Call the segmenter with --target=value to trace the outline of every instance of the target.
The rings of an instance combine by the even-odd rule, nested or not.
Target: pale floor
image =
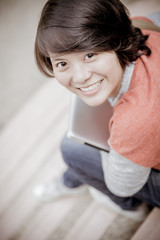
[[[72,240],[91,240],[113,240],[127,240],[130,235],[134,232],[135,224],[129,221],[120,221],[118,215],[103,208],[95,203],[87,193],[76,198],[63,199],[54,203],[41,205],[33,198],[32,191],[33,186],[49,179],[53,176],[57,176],[61,174],[65,168],[60,154],[59,147],[60,141],[67,128],[70,96],[68,92],[53,80],[48,80],[38,72],[34,63],[33,50],[36,27],[41,7],[45,1],[43,0],[30,0],[26,1],[22,0],[0,0],[0,26],[1,30],[0,41],[1,62],[0,73],[1,77],[0,82],[0,124],[1,128],[0,139],[0,240],[20,240],[24,239],[29,240],[59,240],[63,239]],[[133,15],[143,15],[160,9],[160,1],[151,1],[147,0],[139,1],[126,1]],[[117,222],[120,227],[115,230],[113,222]],[[111,236],[114,232],[117,236]],[[132,230],[127,232],[127,228]]]

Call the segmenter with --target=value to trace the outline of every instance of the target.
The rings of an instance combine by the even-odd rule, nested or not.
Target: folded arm
[[[127,197],[131,196],[135,194],[144,186],[148,179],[151,169],[152,168],[147,168],[136,164],[127,159],[119,154],[110,146],[110,151],[109,153],[102,151],[101,150],[102,164],[104,174],[105,182],[109,190],[114,194],[120,197]]]

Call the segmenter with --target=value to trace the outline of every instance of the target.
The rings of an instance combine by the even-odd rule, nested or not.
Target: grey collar
[[[115,97],[109,97],[108,100],[110,102],[111,106],[114,106],[121,97],[123,94],[124,93],[128,91],[130,84],[132,76],[134,69],[134,62],[130,63],[129,64],[126,68],[125,68],[123,76],[121,85],[118,95]]]

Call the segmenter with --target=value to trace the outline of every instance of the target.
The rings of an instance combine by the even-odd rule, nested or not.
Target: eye
[[[67,63],[65,62],[60,62],[56,64],[57,69],[58,68],[62,68],[66,67]]]
[[[96,55],[93,53],[89,53],[85,55],[85,59],[88,60],[86,59],[90,59],[94,56]]]

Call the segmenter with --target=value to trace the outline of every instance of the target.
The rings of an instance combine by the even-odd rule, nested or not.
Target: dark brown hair
[[[129,13],[125,6],[118,0],[49,0],[45,5],[42,11],[37,31],[35,43],[35,55],[37,64],[42,73],[48,76],[53,76],[53,72],[51,63],[48,52],[61,54],[74,52],[87,51],[115,51],[118,57],[120,63],[123,68],[130,62],[134,61],[142,54],[150,55],[151,52],[145,43],[148,37],[143,35],[140,29],[133,26],[129,17]]]

